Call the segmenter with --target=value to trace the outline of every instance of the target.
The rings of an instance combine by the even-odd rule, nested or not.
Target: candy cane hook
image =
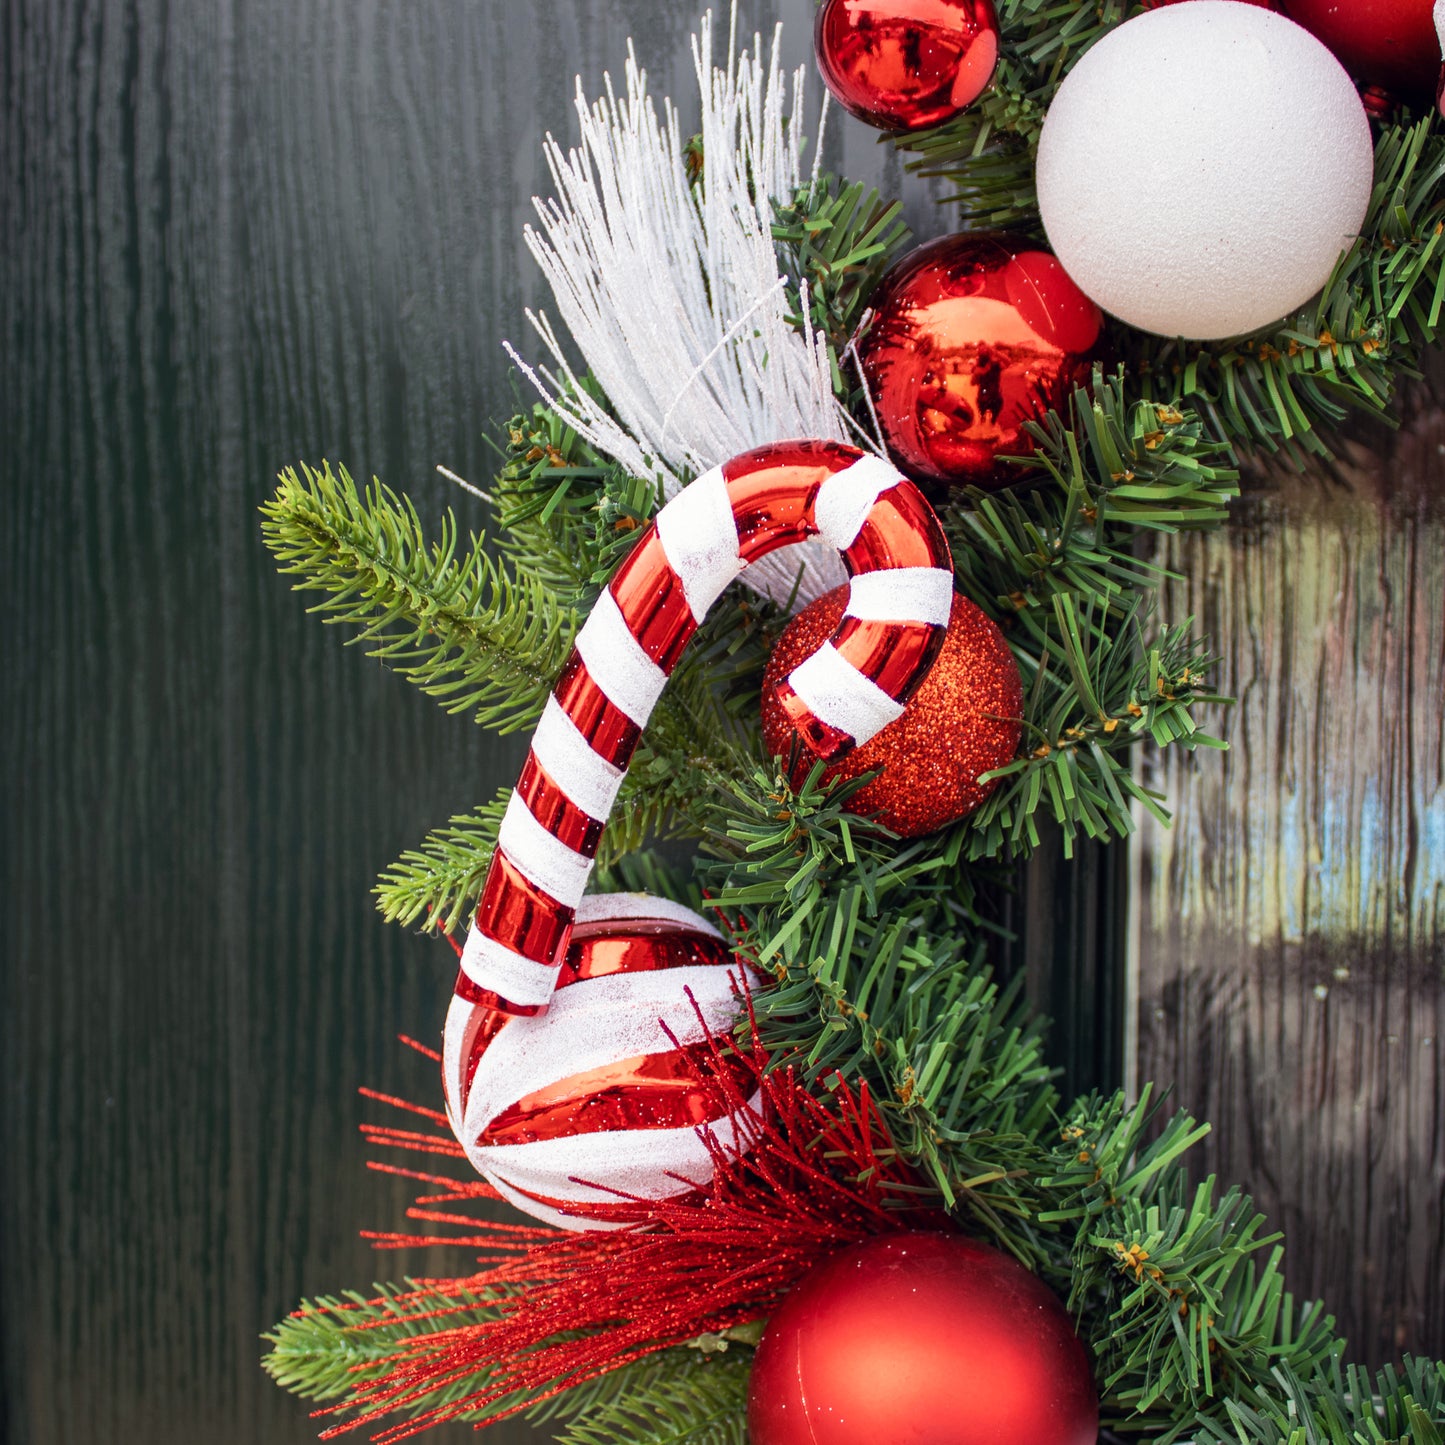
[[[816,534],[838,549],[851,579],[849,604],[834,636],[779,684],[779,697],[806,744],[823,759],[835,759],[894,721],[933,661],[950,615],[953,581],[950,554],[940,524],[920,492],[888,462],[836,442],[788,442],[749,451],[699,477],[663,507],[600,597],[584,626],[533,737],[531,749],[501,824],[498,842],[464,951],[456,992],[471,1003],[522,1016],[542,1012],[550,999],[605,823],[638,740],[668,676],[715,599],[749,562]]]

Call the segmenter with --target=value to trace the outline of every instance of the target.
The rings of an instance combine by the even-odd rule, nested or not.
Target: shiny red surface
[[[844,617],[834,635],[834,646],[841,655],[892,696],[906,702],[931,666],[942,644],[945,629],[924,624],[902,625]]]
[[[589,858],[594,858],[605,820],[595,820],[575,804],[548,774],[533,754],[529,752],[515,790],[540,823],[554,836],[571,848]]]
[[[579,1072],[525,1097],[497,1117],[479,1137],[482,1144],[515,1143],[617,1129],[686,1127],[707,1123],[718,1117],[717,1094],[706,1084],[716,1067],[709,1046],[702,1044],[627,1059],[596,1069]],[[582,980],[620,973],[649,972],[684,966],[730,964],[731,952],[720,939],[690,931],[666,920],[627,919],[586,923],[574,930],[558,980],[559,990]],[[469,1088],[480,1057],[509,1021],[507,1016],[479,1006],[469,1023],[463,1048],[465,1088]],[[738,1060],[721,1065],[732,1073],[739,1088],[750,1087],[751,1076]]]
[[[952,571],[951,553],[940,522],[932,507],[913,483],[904,481],[882,494],[873,507],[854,541],[842,554],[850,575],[875,570],[904,567],[936,567]]]
[[[1061,1303],[1035,1276],[1001,1253],[952,1235],[907,1233],[883,1236],[839,1252],[805,1278],[771,1317],[756,1353],[749,1394],[748,1427],[751,1445],[1084,1445],[1095,1445],[1099,1411],[1088,1358]]]
[[[479,1137],[482,1144],[511,1144],[615,1130],[696,1127],[716,1120],[716,1094],[703,1082],[712,1072],[712,1050],[704,1043],[656,1054],[640,1056],[579,1073],[528,1096],[497,1116]],[[739,1069],[739,1085],[748,1081]]]
[[[731,961],[731,952],[721,939],[680,929],[676,923],[663,920],[627,919],[586,923],[576,926],[558,980],[559,989],[580,980],[615,974],[649,972],[682,966],[725,965]]]
[[[655,528],[650,529],[618,569],[609,588],[632,632],[647,653],[664,672],[670,673],[697,627],[681,585],[670,567]]]
[[[1034,445],[1022,426],[1051,408],[1064,409],[1073,390],[1088,380],[1090,358],[1102,330],[1102,316],[1052,256],[1011,238],[966,235],[946,238],[913,251],[886,275],[871,300],[876,314],[860,345],[860,354],[889,452],[898,467],[924,485],[968,484],[991,488],[1018,479],[1021,470],[1000,463],[1001,456],[1029,454]]]
[[[738,529],[739,555],[749,563],[778,548],[804,540],[818,532],[812,520],[812,506],[818,487],[835,470],[820,458],[804,464],[772,467],[762,473],[728,482],[728,492]]]
[[[486,936],[531,959],[550,963],[566,945],[566,936],[574,913],[527,879],[500,849],[494,853],[477,907],[473,924]]]
[[[1441,51],[1432,16],[1432,0],[1312,0],[1282,0],[1283,12],[1322,41],[1354,78],[1367,85],[1376,86],[1422,115],[1435,96],[1441,77]]]
[[[581,658],[574,652],[565,666],[553,693],[559,705],[597,753],[617,767],[626,769],[642,733],[638,726],[607,699],[590,676]]]
[[[732,458],[722,469],[744,562],[818,533],[812,511],[822,482],[860,459],[862,452],[837,442],[802,441],[773,443]],[[655,527],[649,527],[613,578],[609,589],[634,637],[664,672],[671,672],[696,627],[682,587],[667,560]],[[916,487],[904,480],[881,495],[843,559],[851,573],[894,567],[952,567],[942,526]],[[567,920],[545,920],[546,900],[498,851],[485,882],[476,920],[485,933],[539,963],[550,963],[567,944]],[[902,624],[853,623],[840,626],[835,641],[848,659],[902,701],[925,673],[939,644],[938,629]],[[556,700],[596,752],[621,769],[628,766],[640,736],[639,727],[608,701],[578,654],[573,652],[555,689]],[[530,753],[517,788],[535,816],[554,836],[585,857],[594,857],[603,826],[573,805]],[[830,761],[845,755],[853,739],[813,717],[784,681],[780,700],[809,748]],[[490,1006],[527,1014],[505,1000],[488,994]]]
[[[836,99],[858,119],[887,130],[913,131],[937,125],[962,111],[982,94],[997,67],[999,28],[990,0],[826,0],[815,25],[815,48],[821,76]]]

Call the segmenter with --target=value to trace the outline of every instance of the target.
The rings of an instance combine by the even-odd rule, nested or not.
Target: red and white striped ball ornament
[[[713,1157],[700,1131],[726,1150],[744,1147],[738,1120],[700,1076],[717,1063],[706,1039],[726,1033],[737,1018],[748,972],[698,914],[644,894],[583,896],[601,834],[629,761],[668,675],[716,598],[747,565],[769,552],[816,535],[837,548],[851,579],[848,605],[834,634],[775,687],[802,741],[822,757],[836,760],[896,719],[937,655],[952,605],[952,563],[939,521],[916,487],[885,460],[837,443],[800,440],[754,449],[704,474],[670,501],[647,528],[589,615],[543,715],[506,814],[465,949],[445,1033],[443,1070],[449,1118],[471,1162],[499,1191],[529,1213],[569,1228],[606,1228],[609,1203],[675,1196],[708,1181]]]

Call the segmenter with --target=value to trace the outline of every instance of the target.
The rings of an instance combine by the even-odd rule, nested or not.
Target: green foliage
[[[1398,375],[1413,375],[1423,347],[1436,340],[1445,296],[1445,135],[1432,117],[1410,127],[1382,126],[1377,133],[1374,189],[1360,236],[1337,264],[1320,297],[1293,316],[1252,338],[1223,343],[1179,342],[1118,329],[1144,396],[1196,407],[1218,436],[1246,446],[1328,454],[1329,447],[1319,428],[1333,427],[1355,409],[1386,418]]]
[[[262,1336],[272,1347],[262,1360],[263,1367],[279,1384],[303,1398],[321,1402],[345,1400],[356,1387],[384,1375],[387,1360],[408,1342],[423,1339],[446,1329],[494,1319],[496,1310],[483,1295],[462,1291],[445,1296],[428,1291],[420,1302],[415,1295],[416,1285],[383,1284],[374,1286],[371,1296],[356,1291],[304,1301],[297,1310]],[[469,1377],[443,1385],[412,1403],[413,1414],[444,1405],[468,1394],[475,1381]],[[523,1402],[517,1397],[504,1405]]]
[[[1107,380],[1096,370],[1092,394],[1076,392],[1068,421],[1052,412],[1034,429],[1045,480],[1026,491],[970,492],[971,507],[947,512],[959,585],[1002,625],[1025,684],[1025,741],[1019,757],[995,773],[1001,785],[965,826],[969,860],[1024,856],[1039,844],[1038,812],[1042,809],[1059,824],[1067,854],[1079,834],[1102,841],[1132,832],[1135,800],[1163,819],[1161,801],[1135,780],[1131,755],[1138,742],[1219,747],[1221,742],[1196,727],[1194,708],[1223,701],[1204,685],[1214,661],[1185,621],[1172,626],[1154,622],[1151,603],[1160,573],[1138,556],[1139,534],[1217,526],[1237,490],[1237,477],[1195,414],[1126,400],[1122,377]]]
[[[982,929],[973,908],[969,877],[959,871],[961,838],[940,850],[936,838],[901,842],[886,830],[846,812],[849,789],[820,789],[817,766],[796,792],[782,774],[757,770],[746,787],[735,785],[727,801],[724,838],[706,842],[721,860],[701,871],[724,918],[739,917],[738,945],[771,981],[754,1001],[761,1038],[776,1059],[799,1063],[807,1077],[868,1079],[898,1144],[945,1200],[1003,1245],[1028,1258],[1038,1247],[1019,1222],[1030,1210],[1030,1177],[1043,1162],[1038,1141],[1057,1101],[1043,1057],[1040,1025],[1025,1018],[1018,987],[1000,990],[981,963]]]
[[[263,535],[283,575],[296,577],[295,590],[326,595],[309,609],[327,622],[355,629],[351,639],[442,703],[448,712],[471,712],[476,721],[503,733],[525,727],[537,719],[579,623],[575,608],[560,605],[540,579],[513,575],[490,557],[480,536],[460,553],[457,523],[449,509],[441,518],[438,539],[429,543],[413,503],[376,482],[361,492],[343,467],[337,475],[325,464],[321,470],[288,468],[280,476],[276,495],[261,506]]]
[[[746,1403],[751,1351],[731,1349],[722,1354],[686,1349],[669,1351],[603,1379],[615,1385],[608,1395],[584,1409],[573,1409],[568,1424],[556,1438],[559,1445],[746,1445]]]
[[[744,1410],[752,1350],[730,1338],[706,1335],[693,1346],[666,1350],[527,1406],[525,1415],[538,1423],[559,1422],[558,1445],[745,1445]],[[459,1290],[449,1294],[410,1283],[375,1285],[371,1296],[354,1291],[307,1301],[262,1337],[271,1345],[262,1366],[281,1387],[319,1404],[352,1398],[357,1387],[381,1377],[398,1348],[496,1317],[496,1309],[483,1295]],[[486,1371],[459,1375],[412,1402],[408,1413],[417,1414],[452,1403],[485,1387]],[[506,1396],[488,1409],[488,1415],[527,1405],[526,1395]],[[478,1418],[475,1412],[462,1412],[461,1422]]]
[[[540,403],[512,418],[504,427],[503,463],[489,492],[498,516],[496,547],[523,572],[584,612],[634,542],[638,528],[650,519],[660,501],[656,487],[647,479],[635,478],[598,454],[551,408]],[[589,377],[579,384],[597,400],[603,400]]]
[[[965,230],[1014,229],[1041,236],[1034,179],[1035,152],[1049,103],[1069,68],[1100,38],[1139,7],[1124,0],[1102,0],[1086,6],[1064,0],[996,0],[1001,42],[998,65],[992,83],[979,100],[954,119],[929,131],[897,137],[893,143],[910,155],[909,169],[950,182],[956,188],[945,200],[960,207]]]
[[[631,544],[652,504],[650,489],[604,469],[577,465],[575,435],[556,432],[553,419],[534,413],[509,427],[514,453],[498,480],[496,500],[509,525],[501,533],[513,562],[494,558],[480,535],[460,550],[455,516],[443,512],[437,541],[430,541],[412,503],[376,482],[362,492],[343,469],[284,471],[276,495],[263,505],[263,534],[283,574],[299,578],[295,589],[326,594],[311,610],[353,630],[356,641],[453,712],[470,711],[478,723],[503,733],[534,725],[571,648],[583,603]],[[723,784],[746,765],[752,750],[741,700],[754,697],[778,618],[761,602],[709,621],[674,674],[624,783],[601,856],[603,864],[653,837],[705,832]],[[391,920],[452,931],[475,901],[493,851],[505,794],[436,830],[382,873],[377,889],[379,909]],[[539,436],[555,436],[554,451],[532,458]]]
[[[795,322],[801,329],[804,291],[806,287],[808,320],[813,330],[827,340],[833,363],[835,392],[848,397],[858,380],[845,380],[841,361],[857,329],[871,293],[887,267],[911,238],[898,202],[887,203],[860,183],[846,183],[831,175],[822,175],[813,183],[798,190],[791,204],[777,207],[773,232],[782,273],[789,281],[789,293],[795,304]]]

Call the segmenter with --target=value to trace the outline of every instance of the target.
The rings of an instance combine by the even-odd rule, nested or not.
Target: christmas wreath
[[[1163,1443],[1445,1441],[1445,1366],[1416,1358],[1374,1373],[1345,1363],[1330,1315],[1284,1290],[1280,1242],[1243,1193],[1186,1173],[1204,1125],[1121,1093],[1062,1099],[1017,985],[990,974],[996,898],[1043,839],[1118,839],[1166,802],[1135,778],[1140,746],[1223,746],[1195,718],[1213,694],[1208,643],[1158,616],[1148,536],[1223,524],[1244,454],[1328,455],[1331,428],[1355,409],[1383,415],[1437,330],[1445,297],[1445,139],[1434,106],[1439,56],[1424,0],[1401,0],[1364,35],[1327,5],[1059,3],[1049,0],[826,0],[816,21],[819,64],[832,95],[949,187],[953,235],[913,250],[897,204],[804,162],[802,87],[759,42],[716,65],[710,19],[694,40],[702,125],[690,138],[629,55],[623,91],[578,102],[578,147],[547,146],[556,192],[527,236],[585,372],[574,370],[549,319],[532,317],[551,369],[514,357],[541,399],[505,426],[503,463],[485,491],[497,527],[465,544],[450,513],[431,534],[407,498],[328,468],[288,470],[263,510],[266,541],[318,612],[449,708],[497,731],[534,730],[519,784],[440,829],[381,876],[384,915],[453,938],[461,968],[439,1052],[446,1109],[375,1095],[406,1117],[368,1130],[377,1148],[418,1157],[379,1165],[419,1183],[414,1232],[374,1235],[382,1247],[447,1242],[481,1256],[472,1273],[308,1300],[272,1332],[266,1366],[282,1385],[320,1403],[328,1435],[363,1426],[392,1441],[447,1420],[550,1419],[563,1442],[856,1442],[897,1439],[1085,1445],[1100,1429]],[[536,1222],[496,1222],[499,1196]]]

